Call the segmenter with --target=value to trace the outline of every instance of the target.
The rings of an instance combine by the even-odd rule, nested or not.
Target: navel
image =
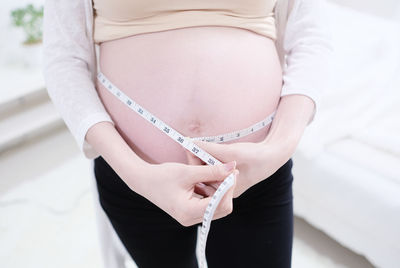
[[[189,121],[187,129],[190,134],[188,135],[192,136],[196,136],[200,135],[203,129],[202,127],[202,123],[198,120],[194,120],[190,122]]]

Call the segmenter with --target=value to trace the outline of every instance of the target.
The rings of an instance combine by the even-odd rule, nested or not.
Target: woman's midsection
[[[229,27],[205,26],[203,27],[192,27],[138,35],[101,43],[99,62],[102,73],[117,87],[141,106],[185,136],[195,137],[217,135],[245,128],[262,120],[276,110],[279,102],[282,84],[282,73],[274,42],[268,38],[243,29]],[[141,158],[150,163],[177,162],[188,163],[184,148],[128,107],[108,91],[97,81],[96,87],[103,104],[113,120],[118,131],[127,143]],[[241,138],[225,143],[242,142],[261,142],[270,131],[268,127]]]

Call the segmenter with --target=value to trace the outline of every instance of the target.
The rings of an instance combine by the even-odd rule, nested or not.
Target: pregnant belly
[[[157,117],[185,136],[195,137],[217,135],[245,128],[264,119],[276,109],[279,102],[282,85],[282,73],[274,42],[268,38],[244,29],[230,27],[202,26],[141,34],[101,43],[99,59],[100,70],[111,82],[132,99]],[[187,164],[185,149],[128,107],[108,91],[98,80],[96,86],[100,98],[115,124],[117,130],[136,154],[149,163],[178,162]],[[261,142],[270,131],[268,127],[241,138],[225,143],[242,142]]]

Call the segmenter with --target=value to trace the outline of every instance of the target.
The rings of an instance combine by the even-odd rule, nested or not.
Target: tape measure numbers
[[[98,72],[97,77],[104,87],[114,95],[122,102],[175,141],[209,165],[221,165],[224,164],[206,152],[196,145],[192,140],[198,140],[210,142],[224,142],[237,139],[246,136],[259,130],[265,127],[272,122],[276,112],[275,111],[263,120],[254,124],[247,128],[237,131],[227,133],[215,136],[199,137],[189,137],[183,135],[155,116],[130,98],[108,80],[102,72]],[[207,267],[205,252],[206,243],[212,219],[216,209],[222,198],[229,189],[234,183],[234,176],[233,173],[226,177],[217,189],[207,207],[203,218],[202,225],[199,230],[200,259],[199,262],[200,268],[204,268]]]

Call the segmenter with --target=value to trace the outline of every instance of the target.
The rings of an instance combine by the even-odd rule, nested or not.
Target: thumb
[[[236,167],[236,161],[231,161],[225,164],[213,165],[200,165],[188,166],[192,169],[193,175],[194,176],[190,176],[192,179],[191,183],[208,182],[218,181],[222,181],[233,172]]]

